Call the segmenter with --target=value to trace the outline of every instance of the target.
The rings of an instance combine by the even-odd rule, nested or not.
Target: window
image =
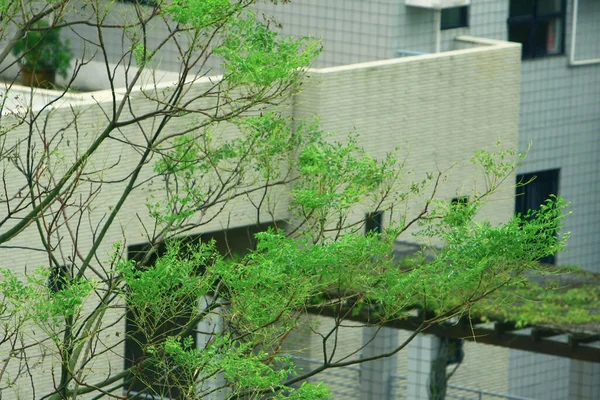
[[[134,398],[159,400],[174,399],[183,399],[183,394],[179,389],[179,383],[176,371],[171,371],[166,378],[163,372],[150,365],[140,371],[139,366],[148,356],[146,348],[148,344],[161,342],[169,336],[178,336],[194,316],[195,305],[187,299],[180,304],[181,309],[176,317],[162,320],[156,323],[157,328],[152,337],[148,337],[141,331],[136,320],[136,313],[129,306],[126,313],[125,364],[126,369],[138,365],[138,373],[128,379],[124,388],[126,393],[134,396]],[[207,242],[214,239],[217,250],[224,256],[245,255],[250,248],[254,248],[256,244],[254,236],[257,232],[266,231],[273,224],[262,224],[258,226],[235,228],[223,231],[206,233],[185,238],[184,243]],[[151,247],[147,244],[136,244],[128,247],[128,258],[136,262],[137,268],[152,265],[156,262],[158,256],[165,253],[167,247],[162,245],[149,257],[145,258]],[[197,334],[192,334],[193,345],[198,346]],[[205,269],[199,264],[197,273],[202,274]]]
[[[451,205],[454,207],[463,207],[467,205],[469,200],[469,197],[467,196],[459,196],[461,197],[456,197],[451,200]]]
[[[468,25],[468,6],[462,6],[460,7],[445,8],[441,10],[441,30],[454,29],[454,28],[467,27]]]
[[[566,6],[566,0],[510,0],[508,24],[508,41],[522,43],[522,58],[536,58],[564,53],[565,10]]]
[[[57,293],[65,288],[69,279],[72,274],[71,273],[70,268],[65,265],[61,265],[59,266],[53,266],[50,271],[47,284],[49,289],[52,293]]]
[[[366,215],[365,224],[365,229],[366,233],[372,232],[375,233],[382,233],[382,221],[383,211],[376,211]]]
[[[156,343],[164,341],[167,337],[178,335],[192,317],[191,312],[194,307],[190,304],[183,304],[183,308],[180,314],[175,318],[166,321],[162,321],[158,329],[150,339],[140,331],[133,320],[135,314],[128,308],[126,315],[126,330],[128,334],[125,343],[125,367],[128,368],[143,361],[147,356],[144,351],[144,347],[149,343]],[[141,394],[148,399],[178,399],[182,398],[178,384],[173,377],[176,374],[171,374],[167,377],[163,376],[163,372],[151,365],[145,367],[142,373],[129,379],[126,385],[127,392],[131,394]],[[196,335],[191,335],[195,347],[196,345]]]
[[[452,198],[450,205],[450,212],[445,218],[445,220],[449,225],[458,227],[459,226],[464,225],[471,219],[472,213],[468,206],[469,200],[469,196],[461,196],[459,197]]]
[[[154,6],[158,4],[158,1],[156,0],[118,0],[125,3],[137,3],[141,5],[143,5]]]
[[[515,210],[517,214],[525,215],[530,210],[537,210],[552,195],[558,195],[559,177],[559,169],[551,170],[519,175],[517,177],[516,199]],[[555,256],[549,256],[540,260],[540,262],[551,264],[555,264]]]
[[[463,361],[464,357],[464,350],[463,348],[464,342],[462,339],[454,338],[439,338],[446,342],[447,350],[447,360],[446,358],[447,365],[459,364]]]
[[[146,349],[147,344],[163,342],[167,337],[179,335],[193,316],[194,305],[187,301],[181,301],[181,311],[173,318],[165,319],[156,324],[157,328],[151,337],[141,330],[136,320],[136,314],[131,306],[127,306],[126,317],[125,362],[125,369],[129,368],[135,365],[140,365],[148,356]],[[182,399],[182,394],[179,389],[178,382],[173,378],[176,374],[165,376],[161,369],[151,365],[146,365],[143,370],[138,369],[138,373],[128,378],[125,387],[126,392],[134,398],[158,400]],[[139,268],[144,268],[141,262],[151,247],[146,244],[128,246],[128,258],[137,262]],[[164,254],[167,246],[161,245],[155,253],[145,261],[147,265],[154,265],[159,254]],[[196,335],[191,335],[195,347],[196,343]]]

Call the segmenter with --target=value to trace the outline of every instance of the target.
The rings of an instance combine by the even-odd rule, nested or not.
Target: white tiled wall
[[[422,334],[418,336],[409,344],[408,351],[408,359],[407,388],[408,398],[418,400],[430,400],[430,395],[431,371],[432,365],[438,357],[440,343],[440,339],[433,335]]]
[[[594,245],[600,241],[600,206],[597,200],[600,195],[600,164],[598,157],[600,147],[600,64],[581,67],[568,67],[568,58],[571,46],[573,0],[568,0],[565,41],[566,55],[524,61],[522,65],[522,81],[519,136],[519,149],[525,149],[531,142],[533,146],[529,156],[520,172],[525,173],[557,168],[561,169],[560,192],[570,202],[573,213],[567,221],[565,230],[571,232],[568,250],[557,257],[559,264],[577,265],[592,271],[600,271],[600,253]],[[435,47],[434,19],[432,10],[405,6],[401,0],[334,0],[323,2],[308,0],[296,0],[286,5],[260,2],[254,7],[257,14],[274,15],[283,25],[283,33],[299,36],[311,35],[323,39],[324,52],[314,65],[318,67],[335,66],[358,62],[387,59],[395,56],[397,50],[432,52]],[[453,38],[457,35],[466,34],[503,40],[507,38],[508,0],[482,0],[472,2],[469,12],[469,27],[442,31],[442,51],[454,48]],[[595,39],[600,36],[600,3],[593,1],[579,1],[576,54],[576,60],[600,57],[599,41]],[[180,67],[175,47],[168,47],[156,60],[160,68],[178,71]],[[106,32],[105,39],[116,54],[110,60],[123,53],[121,37],[112,32]],[[71,39],[77,55],[84,49],[74,33],[65,32]],[[155,43],[161,28],[149,29],[149,44]],[[82,27],[80,34],[95,37],[90,28]],[[209,63],[213,71],[217,71],[215,63]],[[406,109],[405,114],[413,111]],[[157,20],[157,26],[163,23]]]
[[[535,399],[561,400],[566,399],[570,399],[569,384],[568,380],[571,361],[566,358],[550,356],[516,350],[512,350],[510,355],[509,370],[509,392],[523,397]]]
[[[597,245],[600,241],[600,131],[600,64],[577,67],[569,67],[571,44],[573,0],[568,0],[566,14],[565,55],[523,61],[522,68],[519,137],[519,149],[526,149],[530,143],[534,146],[519,173],[525,173],[560,168],[560,194],[569,202],[572,213],[566,221],[565,231],[572,232],[567,250],[557,256],[557,263],[564,265],[576,265],[591,271],[600,272],[600,252]],[[433,14],[432,10],[404,7],[401,1],[390,7],[393,20],[391,27],[384,23],[377,28],[380,36],[392,33],[392,50],[402,49],[432,53],[434,47]],[[468,34],[506,40],[509,0],[480,0],[472,2],[469,12],[469,28],[442,31],[442,50],[451,49],[454,35]],[[510,355],[521,369],[511,370],[516,381],[511,385],[516,395],[530,393],[521,382],[522,376],[527,376],[530,384],[538,388],[537,395],[541,400],[547,396],[568,396],[569,360],[556,361],[563,367],[542,369],[543,373],[536,378],[539,364],[556,363],[543,356],[537,361],[527,362],[515,361],[523,357],[518,351]],[[575,54],[575,60],[600,58],[600,2],[579,0]],[[350,58],[353,53],[370,54],[362,45],[348,46],[324,36],[325,52],[319,64],[338,65],[339,61]],[[416,111],[407,106],[402,117],[413,115]],[[370,1],[373,11],[382,6],[381,2]],[[343,13],[343,19],[360,19],[359,15],[353,16]],[[303,32],[311,32],[313,25],[309,22],[304,28]],[[306,2],[296,1],[296,7],[310,6]],[[575,381],[571,379],[570,390],[576,390]],[[376,43],[386,43],[386,38],[379,38]],[[424,84],[422,89],[426,88],[427,77],[422,77]],[[552,385],[543,385],[547,381],[552,381]],[[595,379],[600,381],[600,376],[596,373]],[[379,44],[377,58],[381,54]],[[548,379],[539,377],[548,375]]]
[[[600,241],[600,133],[600,65],[567,67],[570,44],[572,0],[568,0],[567,10],[566,55],[526,61],[522,63],[522,73],[519,133],[519,147],[524,148],[533,141],[533,149],[520,172],[525,173],[560,167],[560,193],[570,202],[573,213],[567,221],[566,229],[572,233],[567,252],[558,255],[559,264],[575,264],[596,272],[600,271],[600,253],[597,246]],[[477,118],[466,118],[463,113],[482,102],[487,102],[490,111],[499,89],[481,86],[479,96],[461,96],[462,86],[481,74],[482,69],[471,61],[464,64],[467,74],[448,80],[442,68],[412,64],[394,86],[381,74],[381,88],[395,92],[387,105],[378,101],[379,95],[367,96],[351,78],[337,78],[333,90],[344,92],[348,100],[341,100],[336,96],[311,94],[301,106],[304,114],[323,113],[325,129],[347,132],[356,128],[370,139],[365,144],[374,152],[385,150],[395,135],[408,136],[422,132],[437,132],[436,142],[446,147],[457,137],[477,129],[482,133],[482,143],[486,141],[485,134],[494,135],[504,129],[505,125],[476,113]],[[325,52],[314,66],[335,66],[356,62],[392,58],[398,49],[431,52],[434,48],[433,13],[429,10],[405,7],[401,0],[333,0],[325,2],[313,0],[294,0],[288,5],[273,8],[264,4],[257,6],[257,10],[278,15],[286,33],[322,37]],[[563,395],[568,383],[565,377],[570,376],[571,388],[578,387],[578,364],[565,362],[543,357],[536,361],[515,352],[511,358],[511,365],[518,366],[510,380],[516,394],[528,393],[526,387],[542,387],[546,381],[553,381],[552,392]],[[442,50],[453,49],[453,35],[465,33],[497,39],[507,39],[508,0],[479,0],[472,2],[470,9],[470,27],[442,32]],[[576,59],[599,58],[600,2],[579,0]],[[448,95],[443,91],[435,92],[438,81],[453,88],[458,95],[450,98],[454,108],[446,110],[443,124],[434,116],[438,115],[431,102],[437,97]],[[412,149],[411,156],[424,161],[436,153],[435,144]],[[169,53],[160,60],[160,68],[179,70],[176,53]],[[492,70],[486,70],[486,74],[500,74],[509,64]],[[586,369],[598,379],[597,363]],[[549,379],[535,378],[535,371],[543,372]],[[120,37],[106,38],[119,45]],[[407,96],[418,100],[412,103],[406,100]],[[364,109],[370,109],[366,115],[359,113]],[[325,86],[334,84],[325,78]],[[549,366],[541,370],[539,364]]]
[[[362,134],[361,143],[376,159],[395,149],[411,148],[406,167],[421,179],[427,170],[442,169],[466,160],[477,150],[484,148],[492,149],[499,138],[507,147],[516,144],[518,109],[516,104],[519,94],[519,46],[498,43],[449,53],[313,71],[306,84],[306,90],[294,101],[293,116],[321,115],[324,130],[339,132],[338,138],[355,131]],[[114,206],[125,184],[120,179],[132,168],[141,156],[133,147],[112,139],[126,139],[135,143],[143,140],[142,129],[149,129],[153,121],[149,120],[114,133],[87,162],[89,167],[99,171],[106,183],[86,215],[86,226],[95,226]],[[66,168],[75,155],[75,146],[86,147],[102,130],[107,120],[99,107],[111,108],[100,100],[106,93],[79,94],[88,99],[58,109],[47,117],[46,134],[60,133],[66,135],[59,152],[65,158],[58,168]],[[136,189],[126,203],[98,251],[98,257],[110,257],[113,244],[124,241],[128,244],[144,242],[140,221],[152,225],[145,204],[151,187],[147,185]],[[120,370],[124,364],[121,357],[123,321],[118,322],[122,310],[116,309],[106,313],[102,323],[115,326],[103,338],[105,345],[114,345],[114,353],[106,353],[85,371],[101,380],[111,370]],[[203,228],[208,231],[249,224],[256,214],[249,201],[232,201],[222,216]],[[47,261],[43,253],[15,248],[2,250],[2,265],[20,274]],[[459,163],[439,192],[441,198],[451,199],[459,189],[472,188],[478,172],[467,163]],[[53,386],[56,370],[55,359],[48,357],[33,369],[35,385],[39,393]],[[511,216],[512,201],[500,193],[483,212],[496,224]],[[135,92],[131,96],[136,115],[150,110],[156,105],[146,97],[159,94]],[[14,246],[37,246],[34,228],[29,228],[9,243]],[[93,239],[91,229],[82,229],[78,237],[79,250],[84,252],[89,249]],[[195,117],[179,119],[168,127],[170,133],[188,129]],[[18,171],[10,164],[3,165],[12,185],[19,185]],[[11,394],[32,398],[31,388],[23,381],[25,386],[15,386]],[[202,92],[210,83],[208,78],[193,86],[188,96]],[[27,136],[27,125],[12,132],[9,139],[15,141]],[[275,211],[276,219],[287,216],[286,200],[282,200]],[[66,126],[75,111],[80,112],[77,128],[81,134],[77,134],[73,125]],[[231,127],[222,127],[219,138],[232,137],[237,132]],[[142,169],[141,176],[148,177],[153,173],[151,164]],[[64,253],[70,254],[72,250],[66,240],[62,243]],[[43,347],[56,354],[56,347],[48,341]],[[85,307],[90,310],[96,304],[91,300]],[[118,164],[118,168],[106,168]],[[458,86],[458,81],[467,83]]]
[[[567,221],[565,230],[571,232],[568,250],[557,257],[559,264],[577,265],[592,271],[600,271],[600,253],[594,243],[600,243],[600,206],[597,200],[600,196],[600,152],[600,64],[581,67],[568,67],[571,38],[573,0],[568,0],[567,5],[565,45],[566,55],[524,61],[522,65],[522,80],[519,137],[519,149],[526,149],[531,142],[534,146],[519,173],[526,173],[557,168],[561,169],[560,192],[570,202],[573,213]],[[434,52],[435,39],[432,10],[406,6],[400,1],[376,0],[358,2],[337,0],[316,4],[308,0],[296,0],[290,6],[261,8],[280,17],[285,33],[296,35],[313,35],[323,38],[324,50],[316,66],[333,66],[353,62],[391,58],[398,49],[425,52]],[[454,36],[465,34],[503,40],[507,39],[508,0],[481,0],[472,2],[469,12],[469,27],[442,31],[442,51],[454,48]],[[579,1],[576,59],[599,58],[600,16],[600,3],[593,1]],[[410,114],[412,110],[406,109],[403,114]]]

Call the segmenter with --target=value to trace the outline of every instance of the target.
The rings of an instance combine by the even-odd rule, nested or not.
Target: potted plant
[[[60,37],[60,28],[56,28],[50,27],[46,21],[41,20],[32,25],[33,30],[27,30],[21,39],[17,41],[12,50],[13,54],[18,58],[21,69],[21,77],[24,85],[45,88],[50,88],[54,86],[57,71],[63,78],[67,78],[67,73],[72,55],[69,41],[62,41]]]

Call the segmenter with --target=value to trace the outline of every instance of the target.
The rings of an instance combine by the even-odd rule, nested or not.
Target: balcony
[[[408,6],[425,8],[438,9],[450,8],[470,5],[471,1],[469,0],[405,0],[405,5]]]

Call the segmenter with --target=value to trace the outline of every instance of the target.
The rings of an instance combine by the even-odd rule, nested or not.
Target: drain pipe
[[[577,25],[578,11],[578,4],[579,0],[574,0],[573,4],[572,17],[572,22],[571,47],[569,57],[569,66],[573,67],[580,66],[596,64],[600,64],[600,58],[591,59],[583,60],[575,60],[576,38]]]
[[[434,21],[435,43],[435,53],[439,53],[441,50],[441,8],[435,8],[434,11]]]

